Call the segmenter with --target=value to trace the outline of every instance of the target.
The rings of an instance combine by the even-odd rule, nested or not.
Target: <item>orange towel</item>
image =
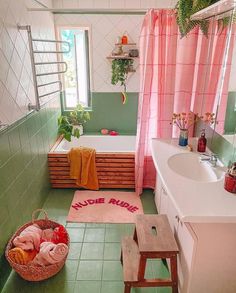
[[[73,148],[69,151],[68,156],[68,160],[70,164],[70,178],[72,179],[76,179],[76,184],[81,187],[88,189],[97,190],[99,189],[98,179],[97,175],[95,157],[96,159],[96,151],[93,149],[84,147],[80,147],[78,148]]]
[[[33,260],[37,253],[37,251],[35,250],[29,251],[25,251],[22,249],[18,247],[12,248],[14,249],[9,250],[8,255],[9,253],[9,258],[14,262],[18,264],[25,265],[31,261]]]

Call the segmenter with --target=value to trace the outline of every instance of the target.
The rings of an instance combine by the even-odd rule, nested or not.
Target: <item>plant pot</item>
[[[73,131],[75,129],[79,129],[80,135],[83,135],[83,125],[81,124],[79,125],[73,125]]]

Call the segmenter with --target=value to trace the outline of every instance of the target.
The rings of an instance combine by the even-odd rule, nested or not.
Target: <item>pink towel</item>
[[[39,250],[40,242],[42,234],[42,231],[37,224],[35,224],[29,226],[21,232],[19,236],[17,236],[13,241],[13,245],[14,243],[15,247],[18,247],[24,250],[32,250],[34,249]]]
[[[54,230],[50,228],[48,229],[42,230],[42,241],[40,242],[47,242],[51,241],[52,242],[54,234]]]
[[[32,264],[38,265],[41,266],[46,266],[52,264],[58,263],[59,262],[65,258],[68,252],[68,247],[66,244],[62,243],[56,244],[49,242],[42,242],[40,246],[40,250],[32,262]]]

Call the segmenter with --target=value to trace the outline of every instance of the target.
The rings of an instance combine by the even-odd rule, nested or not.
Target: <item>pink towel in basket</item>
[[[42,242],[40,246],[40,250],[32,262],[32,264],[38,265],[41,266],[46,266],[48,265],[57,263],[63,260],[66,256],[68,252],[68,247],[67,245],[63,243],[55,244],[51,242]]]
[[[42,237],[41,242],[53,242],[54,232],[55,231],[51,228],[43,230],[42,231]]]
[[[42,231],[37,224],[34,224],[29,226],[22,231],[19,236],[16,237],[13,241],[14,246],[17,247],[18,247],[24,250],[35,250],[33,249],[39,250],[40,243],[42,234]]]

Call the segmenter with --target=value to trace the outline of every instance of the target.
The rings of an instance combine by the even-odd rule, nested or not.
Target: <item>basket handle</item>
[[[33,211],[32,216],[32,223],[34,223],[36,219],[35,218],[35,214],[38,212],[43,212],[45,217],[45,218],[43,219],[48,220],[48,216],[46,211],[43,209],[37,209]]]

